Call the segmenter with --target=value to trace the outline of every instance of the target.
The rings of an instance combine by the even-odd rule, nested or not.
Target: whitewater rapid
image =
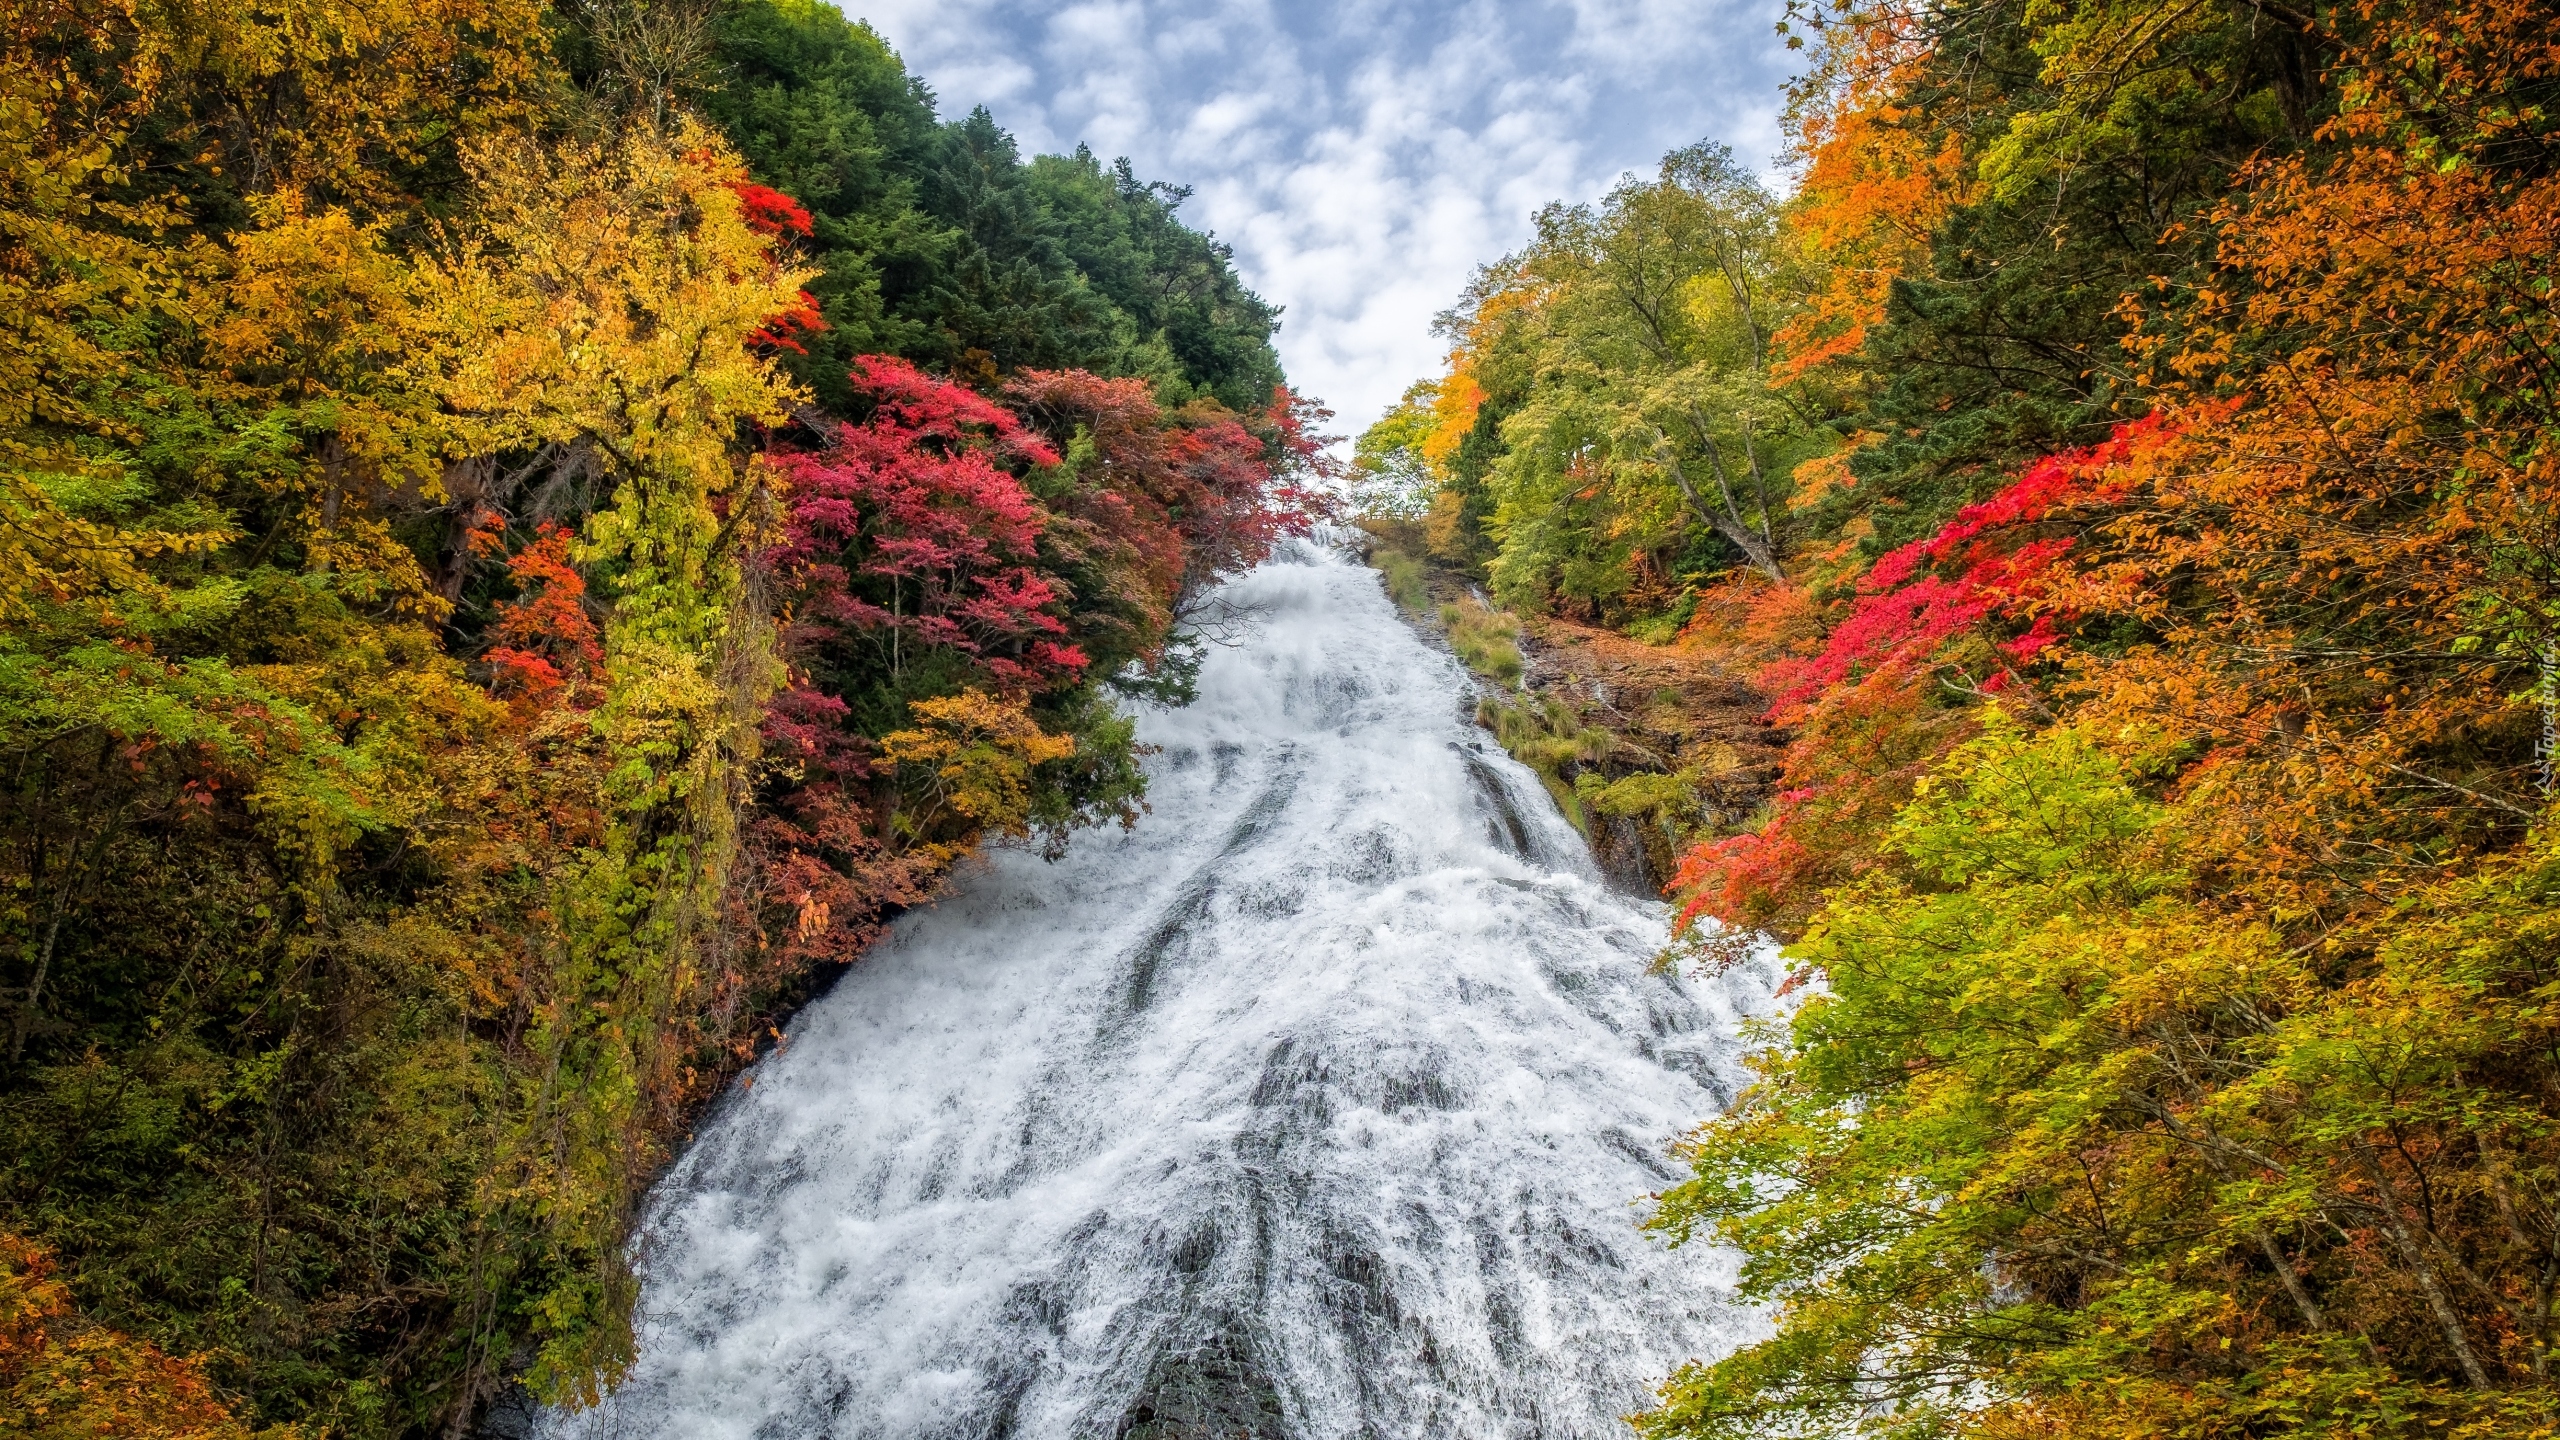
[[[1703,1243],[1674,1253],[1637,1229],[1641,1197],[1671,1180],[1665,1142],[1722,1106],[1742,1082],[1736,1026],[1768,1005],[1775,972],[1759,964],[1706,983],[1649,973],[1666,924],[1660,904],[1608,886],[1539,784],[1470,724],[1471,681],[1395,616],[1372,571],[1304,542],[1229,588],[1256,615],[1240,644],[1211,653],[1192,707],[1144,715],[1154,811],[1131,832],[1083,834],[1060,863],[1006,850],[974,866],[804,1011],[655,1191],[644,1226],[639,1361],[598,1409],[541,1420],[556,1437],[1258,1437],[1607,1437],[1682,1360],[1724,1353],[1758,1326],[1730,1297],[1731,1260]]]

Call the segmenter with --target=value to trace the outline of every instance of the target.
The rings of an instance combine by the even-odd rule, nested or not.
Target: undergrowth
[[[1524,672],[1517,619],[1508,612],[1497,610],[1472,596],[1441,605],[1438,615],[1454,650],[1470,670],[1506,686],[1517,687]]]
[[[1408,615],[1419,617],[1430,613],[1428,586],[1428,568],[1423,561],[1399,549],[1381,545],[1373,550],[1369,561],[1381,574],[1387,594]]]
[[[1573,825],[1587,836],[1592,824],[1578,783],[1592,768],[1608,758],[1619,744],[1617,736],[1603,728],[1586,725],[1570,705],[1555,696],[1523,696],[1512,702],[1490,694],[1478,701],[1477,722],[1492,733],[1507,752],[1535,773]]]

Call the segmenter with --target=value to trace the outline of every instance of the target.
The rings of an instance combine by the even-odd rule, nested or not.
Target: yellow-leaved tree
[[[990,832],[1020,838],[1030,832],[1033,769],[1073,755],[1074,737],[1045,733],[1021,701],[968,689],[956,695],[915,701],[908,707],[917,725],[883,737],[881,758],[900,768],[922,794],[914,810],[901,818],[921,847],[940,861],[966,853],[980,834]]]
[[[496,142],[466,152],[477,186],[473,216],[420,264],[421,325],[443,366],[436,384],[451,427],[446,476],[460,517],[491,501],[503,459],[586,493],[590,514],[575,551],[603,606],[603,697],[573,741],[592,750],[602,837],[556,897],[557,932],[532,987],[530,1100],[516,1112],[512,1163],[493,1171],[485,1210],[540,1218],[538,1228],[577,1259],[535,1307],[540,1350],[525,1378],[544,1396],[592,1399],[629,1358],[629,1282],[618,1247],[632,1203],[663,1152],[687,1003],[717,965],[719,903],[732,864],[763,703],[780,677],[772,626],[748,584],[742,556],[758,541],[772,505],[741,437],[784,419],[797,392],[748,342],[772,315],[793,309],[810,274],[776,262],[770,239],[748,224],[737,192],[746,172],[719,135],[684,119],[668,129],[640,125],[607,142]]]

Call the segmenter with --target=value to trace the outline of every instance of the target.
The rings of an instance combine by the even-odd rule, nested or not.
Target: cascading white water
[[[1261,617],[1242,645],[1211,654],[1193,707],[1149,716],[1154,812],[1132,832],[1083,835],[1061,863],[1001,852],[971,870],[936,909],[912,915],[794,1025],[656,1191],[645,1230],[640,1361],[601,1408],[542,1421],[556,1437],[1575,1437],[1608,1435],[1682,1359],[1724,1352],[1758,1323],[1729,1299],[1730,1260],[1701,1245],[1675,1253],[1637,1230],[1638,1198],[1669,1178],[1663,1144],[1733,1092],[1741,1014],[1766,1008],[1775,973],[1755,965],[1710,985],[1648,973],[1666,924],[1659,904],[1609,888],[1537,782],[1468,724],[1469,681],[1395,617],[1372,572],[1303,543],[1231,587]]]

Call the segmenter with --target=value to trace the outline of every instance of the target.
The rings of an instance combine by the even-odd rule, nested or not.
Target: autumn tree
[[[2560,415],[2551,366],[2560,323],[2552,295],[2560,188],[2532,157],[2549,148],[2550,118],[2513,98],[2560,72],[2537,6],[2466,7],[2440,29],[2412,10],[2376,10],[2376,31],[2349,48],[2336,111],[2313,153],[2264,161],[2215,213],[2225,270],[2192,292],[2151,288],[2127,297],[2127,315],[2146,326],[2134,345],[2174,413],[2202,417],[2147,478],[2141,504],[2112,528],[2110,554],[2077,595],[2140,626],[2149,644],[2081,674],[2089,705],[2188,737],[2200,756],[2185,782],[2256,902],[2335,918],[2360,911],[2461,856],[2511,845],[2542,813],[2551,785],[2542,763],[2554,638],[2555,473],[2547,442]]]
[[[1779,1303],[1776,1335],[1674,1376],[1638,1429],[1649,1435],[1796,1435],[1815,1427],[1878,1435],[2537,1434],[2560,1420],[2546,1374],[2552,1322],[2547,1114],[2555,1082],[2545,1022],[2524,998],[2548,984],[2551,858],[2542,847],[2425,893],[2387,927],[2339,939],[2373,958],[2346,979],[2265,924],[2225,918],[2189,899],[2178,820],[2078,728],[2029,737],[2001,720],[1955,754],[1890,826],[1884,865],[1833,891],[1793,958],[1824,978],[1745,1100],[1683,1145],[1694,1176],[1663,1194],[1650,1223],[1677,1238],[1714,1235],[1743,1249],[1745,1294]]]
[[[790,493],[786,534],[772,561],[791,595],[793,655],[817,683],[855,707],[858,724],[875,730],[902,718],[909,699],[975,684],[1021,696],[1076,681],[1090,662],[1066,638],[1062,595],[1035,570],[1045,516],[1020,476],[1004,467],[1058,463],[1059,456],[1005,408],[963,387],[925,376],[903,361],[865,356],[855,380],[874,408],[868,422],[834,424],[821,452],[782,452],[769,463]]]
[[[1657,1224],[1743,1245],[1748,1289],[1781,1305],[1774,1338],[1673,1378],[1649,1434],[1794,1434],[1819,1424],[1883,1434],[2540,1434],[2552,1429],[2549,1048],[2540,1021],[2550,908],[2546,786],[2536,766],[2547,662],[2548,172],[2540,91],[2557,66],[2541,6],[2293,15],[2275,38],[2232,34],[2211,11],[2090,8],[2029,16],[2015,34],[2044,64],[1942,229],[2126,159],[2141,125],[2167,127],[2144,158],[2172,251],[2111,285],[2122,358],[2076,382],[2137,395],[2153,412],[2105,446],[2048,457],[1862,568],[1820,635],[1763,675],[1813,734],[1907,658],[1925,655],[1939,689],[2002,690],[2015,711],[1932,709],[1990,733],[1892,776],[1782,795],[1775,822],[1695,855],[1698,907],[1750,920],[1752,900],[1818,878],[1793,955],[1822,985],[1763,1060],[1764,1083],[1689,1143],[1696,1178],[1664,1194]],[[2218,196],[2181,189],[2221,165],[2210,121],[2258,126],[2269,141]],[[1991,437],[1998,416],[1909,426],[1901,454]],[[1903,79],[1894,102],[1958,119],[1973,102]],[[2062,268],[2126,260],[2056,227]],[[1971,655],[2021,672],[2003,687],[1946,673]],[[1835,510],[1873,504],[1882,470],[1862,464]]]
[[[1499,541],[1489,572],[1501,593],[1520,603],[1558,602],[1615,612],[1667,607],[1684,574],[1738,562],[1780,578],[1789,476],[1814,439],[1805,412],[1770,387],[1771,341],[1795,302],[1774,198],[1721,147],[1699,146],[1668,156],[1656,180],[1623,182],[1600,207],[1550,206],[1531,247],[1478,277],[1450,377],[1436,386],[1429,430],[1411,448],[1439,470],[1457,511],[1433,524],[1456,532],[1474,486],[1486,496],[1481,528]],[[1488,414],[1489,379],[1503,392]]]

